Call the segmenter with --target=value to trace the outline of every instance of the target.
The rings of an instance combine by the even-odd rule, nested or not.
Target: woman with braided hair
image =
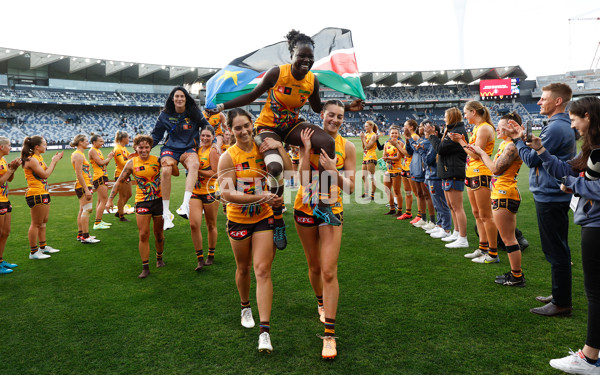
[[[302,146],[301,132],[310,127],[314,132],[311,139],[312,150],[318,154],[324,149],[330,158],[335,158],[335,140],[320,127],[307,122],[299,116],[300,109],[308,102],[313,111],[320,114],[324,106],[320,99],[318,78],[310,71],[314,63],[314,41],[309,36],[292,29],[286,36],[291,57],[291,63],[273,67],[266,72],[261,82],[250,92],[229,101],[217,105],[217,112],[250,104],[264,94],[268,93],[267,101],[255,123],[256,140],[258,144],[269,138],[296,146]],[[276,150],[268,150],[264,155],[267,171],[272,177],[269,182],[270,191],[279,196],[283,196],[283,161]],[[333,213],[331,207],[326,198],[330,190],[329,184],[323,184],[320,189],[322,194],[313,213],[327,224],[338,226],[342,223]],[[275,221],[274,228],[274,240],[277,248],[284,249],[287,243],[281,207],[273,207]],[[356,100],[344,106],[346,110],[358,111],[363,108],[362,100]],[[324,168],[319,164],[319,176],[322,181]],[[335,179],[331,185],[336,185]]]

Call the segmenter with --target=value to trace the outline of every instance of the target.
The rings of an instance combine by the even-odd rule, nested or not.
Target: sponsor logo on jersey
[[[247,236],[248,232],[247,230],[241,230],[233,231],[233,230],[229,232],[229,235],[233,238],[242,238],[246,236]]]
[[[277,91],[285,95],[291,95],[292,93],[292,89],[291,87],[279,86],[278,85]]]
[[[3,215],[7,213],[8,212],[8,208],[2,208],[4,209],[0,209],[0,215]]]
[[[136,168],[135,169],[136,172],[144,171],[145,169],[145,167],[144,166],[141,166]]]
[[[300,224],[314,224],[314,218],[312,217],[310,217],[296,216],[296,222]]]
[[[168,155],[173,155],[173,152],[171,151],[166,150],[166,151],[161,152],[161,156]]]
[[[149,212],[149,209],[144,207],[139,207],[136,209],[136,213],[139,214],[143,214]]]

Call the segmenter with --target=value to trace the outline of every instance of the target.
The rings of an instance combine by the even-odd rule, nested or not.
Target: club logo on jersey
[[[278,85],[277,91],[285,95],[291,95],[292,93],[292,89],[291,87],[279,86]]]
[[[149,208],[139,207],[136,209],[136,213],[139,214],[144,214],[149,212]]]
[[[247,236],[248,232],[247,230],[240,230],[236,231],[229,231],[229,233],[230,237],[235,238],[242,238],[246,236]]]
[[[237,164],[236,167],[236,171],[241,171],[250,169],[250,166],[248,162],[244,162],[240,164]]]

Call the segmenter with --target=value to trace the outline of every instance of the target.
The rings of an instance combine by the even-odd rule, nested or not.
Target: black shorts
[[[40,204],[48,205],[51,201],[50,196],[49,194],[44,194],[42,195],[36,195],[28,196],[26,197],[26,201],[29,207],[32,208],[37,205]]]
[[[79,199],[84,196],[84,192],[83,188],[76,188],[75,191],[77,198]],[[92,193],[93,191],[93,190],[91,186],[88,186],[88,188]]]
[[[192,194],[191,199],[198,199],[204,204],[210,204],[215,202],[218,201],[218,195],[217,197],[215,192],[214,194]]]
[[[486,175],[481,175],[479,176],[471,177],[467,177],[465,180],[465,185],[472,190],[476,190],[482,187],[490,188],[492,176]]]
[[[103,176],[93,181],[93,186],[94,190],[97,190],[100,185],[106,185],[106,184],[108,181],[108,176]]]
[[[262,220],[258,222],[249,224],[245,223],[238,223],[228,220],[227,223],[227,229],[229,237],[235,241],[239,241],[251,238],[254,233],[266,231],[272,231],[273,229],[274,218],[272,216]]]
[[[323,220],[313,215],[309,215],[302,211],[298,210],[294,210],[294,218],[297,224],[304,227],[314,227],[322,225],[327,225]],[[343,212],[339,212],[341,213],[335,215],[340,221],[343,225]]]
[[[299,159],[291,159],[291,163],[294,165],[299,165]]]
[[[179,162],[181,155],[185,154],[186,153],[195,153],[197,152],[196,148],[191,148],[184,151],[180,151],[178,150],[172,149],[164,145],[161,149],[159,160],[166,156],[174,159],[178,162]]]
[[[515,214],[517,214],[520,205],[520,201],[518,200],[509,199],[505,198],[506,199],[492,199],[492,208],[493,210],[497,210],[501,208],[504,208]]]
[[[378,160],[363,160],[362,163],[364,165],[373,164],[377,164],[378,162]]]
[[[395,178],[401,176],[401,173],[392,173],[386,172],[390,178]]]
[[[135,211],[136,215],[144,215],[161,216],[163,215],[163,211],[162,198],[158,198],[153,200],[140,202],[135,202]]]
[[[6,202],[1,202],[0,205],[0,216],[4,216],[5,214],[13,212],[12,211],[12,206],[10,202],[10,201]]]
[[[400,172],[400,176],[406,178],[410,178],[410,171],[408,170],[403,170]]]

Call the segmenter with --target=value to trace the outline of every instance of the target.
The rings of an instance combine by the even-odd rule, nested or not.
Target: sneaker
[[[427,221],[423,219],[420,220],[413,224],[414,227],[421,228],[426,225],[427,225]]]
[[[411,219],[413,218],[412,214],[403,213],[403,214],[397,217],[397,220],[404,220]]]
[[[473,257],[472,262],[483,264],[486,264],[499,263],[500,261],[498,256],[496,257],[495,258],[486,253],[476,258],[474,258]]]
[[[174,216],[172,213],[168,212],[165,214],[163,214],[164,225],[163,226],[163,230],[168,230],[174,227],[173,221]]]
[[[432,227],[434,228],[428,229],[427,228],[426,233],[430,235],[433,233],[435,233],[439,231],[439,230],[443,230],[442,228],[436,225],[436,226]]]
[[[248,307],[241,310],[241,325],[246,328],[253,328],[255,325],[252,314],[252,311],[250,307]]]
[[[282,250],[286,248],[287,244],[287,238],[285,228],[287,227],[284,225],[282,226],[273,228],[274,232],[273,237],[275,245],[278,250]]]
[[[499,276],[496,277],[495,283],[505,286],[523,287],[527,286],[526,285],[525,279],[523,275],[520,277],[514,277],[510,271],[509,272],[503,275]]]
[[[50,255],[47,255],[38,249],[38,251],[37,252],[32,254],[30,252],[29,256],[29,259],[47,259],[51,257]]]
[[[323,341],[322,358],[325,359],[333,359],[337,356],[336,341],[334,336],[324,336],[322,337]]]
[[[469,246],[468,242],[467,237],[460,237],[459,235],[458,239],[453,242],[449,243],[444,246],[447,248],[468,248]]]
[[[259,341],[258,348],[259,352],[263,352],[270,353],[274,350],[271,344],[270,336],[268,332],[264,332],[259,335]]]
[[[4,261],[0,262],[0,267],[12,269],[17,267],[19,265],[10,263],[6,262],[8,261],[3,260]]]
[[[112,224],[112,223],[101,221],[101,224],[109,226],[113,225]]]
[[[93,227],[94,230],[103,229],[110,229],[110,226],[102,224],[102,222],[98,224],[94,224]]]
[[[424,225],[420,227],[427,232],[427,231],[432,230],[436,228],[437,228],[435,224],[433,222],[429,221]]]
[[[313,215],[321,219],[327,224],[335,226],[337,226],[341,225],[341,222],[332,212],[331,206],[327,206],[323,207],[316,206],[313,210]]]
[[[591,364],[586,360],[584,355],[581,350],[580,350],[575,353],[571,350],[569,350],[569,356],[558,359],[553,359],[549,361],[550,366],[554,368],[568,373],[575,374],[600,374],[600,363]]]
[[[59,252],[61,251],[50,246],[46,245],[44,249],[42,249],[40,248],[41,251],[46,254],[50,254]]]
[[[417,216],[418,217],[412,218],[414,219],[410,221],[410,224],[413,225],[415,224],[421,220],[422,220],[421,218]]]
[[[320,322],[324,324],[325,322],[325,311],[324,306],[318,306],[318,311]]]
[[[480,250],[479,248],[477,249],[471,253],[468,253],[464,255],[465,258],[469,258],[472,259],[477,258],[481,256],[487,254]]]
[[[183,218],[187,220],[189,217],[189,205],[186,205],[182,204],[176,211],[177,214]]]
[[[442,228],[440,228],[440,230],[436,232],[430,234],[430,235],[432,238],[445,240],[447,238],[451,236],[451,235],[449,231],[446,231]]]
[[[453,233],[446,237],[442,238],[442,241],[448,242],[452,242],[456,241],[459,237],[459,232],[455,231]]]
[[[13,272],[14,271],[10,268],[0,266],[0,274],[8,274]]]
[[[94,237],[90,236],[91,237],[83,238],[82,236],[81,243],[86,244],[91,244],[100,242],[100,240],[99,240]]]

